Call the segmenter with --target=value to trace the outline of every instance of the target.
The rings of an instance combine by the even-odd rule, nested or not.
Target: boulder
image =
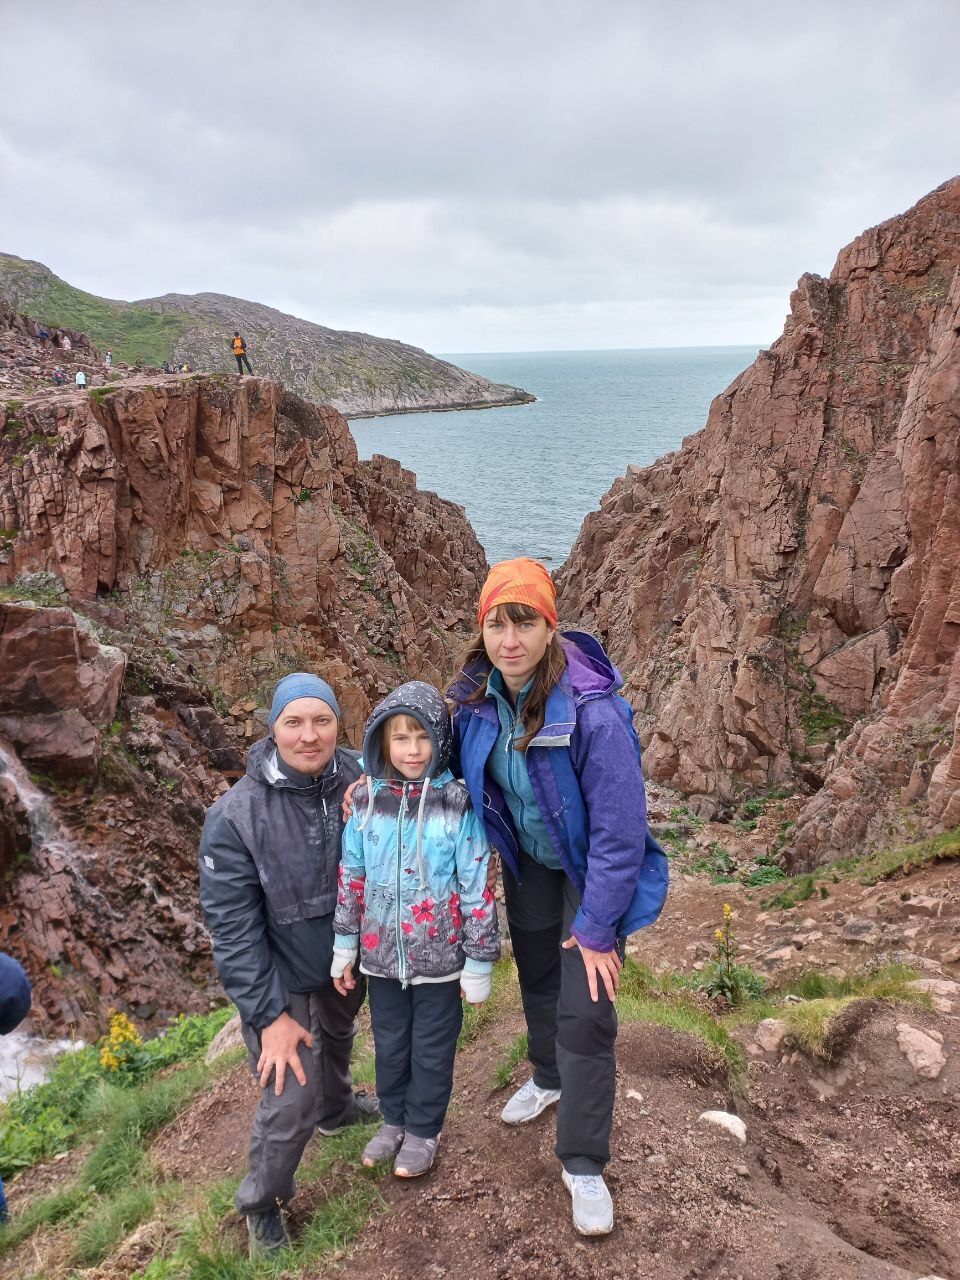
[[[101,735],[78,710],[71,710],[58,714],[23,716],[0,716],[0,732],[12,742],[25,766],[32,772],[71,782],[96,776],[101,756]]]
[[[946,1063],[946,1058],[942,1049],[943,1035],[935,1031],[924,1031],[914,1027],[906,1022],[897,1023],[897,1040],[898,1046],[918,1076],[928,1079],[937,1079]]]

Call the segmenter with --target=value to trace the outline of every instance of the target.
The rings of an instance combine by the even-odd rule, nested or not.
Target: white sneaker
[[[543,1089],[537,1086],[532,1078],[513,1094],[501,1112],[501,1120],[509,1125],[518,1125],[536,1118],[549,1106],[557,1102],[561,1095],[561,1090]]]
[[[613,1230],[613,1206],[612,1199],[602,1176],[572,1174],[563,1169],[562,1178],[572,1197],[573,1223],[579,1234],[587,1236],[604,1235]]]

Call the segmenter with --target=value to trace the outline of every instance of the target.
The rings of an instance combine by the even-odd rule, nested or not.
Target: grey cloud
[[[754,309],[758,340],[768,340],[772,297],[782,299],[802,269],[829,270],[838,247],[870,223],[896,212],[956,171],[960,116],[955,67],[960,10],[951,0],[806,5],[803,11],[745,0],[726,6],[695,0],[672,6],[628,0],[476,0],[471,4],[382,0],[353,4],[237,1],[228,8],[211,4],[26,6],[5,21],[0,149],[6,192],[0,216],[0,242],[99,292],[126,297],[209,288],[296,306],[314,320],[363,327],[396,319],[385,332],[434,346],[451,330],[559,332],[565,307],[573,341],[578,327],[605,340],[592,308],[609,304],[611,334],[629,320],[641,338],[652,298],[695,333],[723,336],[713,299],[725,296]],[[62,53],[50,63],[51,25]]]

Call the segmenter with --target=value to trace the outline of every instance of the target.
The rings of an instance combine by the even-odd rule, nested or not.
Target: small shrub
[[[715,960],[699,974],[698,987],[714,1000],[721,999],[732,1007],[759,999],[765,994],[766,980],[753,970],[737,962],[737,947],[732,924],[732,909],[728,903],[723,906],[723,916],[721,925],[715,932],[714,938],[716,953]]]

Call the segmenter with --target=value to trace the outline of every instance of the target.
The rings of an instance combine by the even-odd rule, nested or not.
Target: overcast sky
[[[0,0],[0,249],[42,261],[67,280],[95,293],[124,299],[207,290],[255,299],[333,327],[366,330],[443,352],[768,343],[781,331],[791,288],[806,269],[828,274],[839,249],[864,228],[893,215],[960,170],[960,4],[957,0],[725,3],[709,0],[332,0],[211,3]]]

